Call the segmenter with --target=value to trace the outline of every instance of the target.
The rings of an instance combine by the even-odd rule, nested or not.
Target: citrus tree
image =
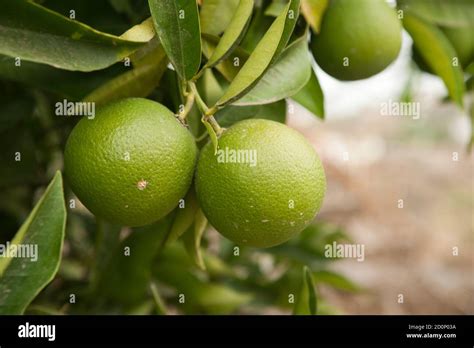
[[[46,0],[38,1],[13,0],[2,3],[0,14],[0,128],[2,148],[0,210],[2,253],[0,260],[0,314],[40,313],[262,313],[270,308],[297,314],[335,313],[316,293],[317,284],[324,283],[344,291],[357,291],[359,287],[343,276],[329,270],[323,246],[348,238],[341,229],[313,219],[322,206],[326,188],[325,174],[319,156],[303,136],[285,125],[288,102],[300,104],[323,122],[324,118],[324,96],[315,71],[316,64],[330,76],[345,81],[369,78],[387,68],[399,55],[404,28],[413,40],[413,60],[421,70],[441,77],[450,100],[473,114],[472,79],[474,68],[474,4],[468,0],[398,0],[396,4],[380,0],[152,0],[145,2],[114,0],[98,2]],[[20,244],[31,254],[17,258]]]

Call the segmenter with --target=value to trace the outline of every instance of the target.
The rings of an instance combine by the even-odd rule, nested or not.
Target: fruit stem
[[[217,121],[214,117],[214,115],[219,109],[215,106],[211,108],[208,107],[201,97],[194,82],[190,81],[188,83],[192,92],[194,95],[196,103],[198,107],[203,115],[204,120],[209,123],[212,127],[217,136],[221,135],[224,129],[219,125]]]
[[[192,82],[196,82],[203,74],[207,68],[207,65],[205,65],[191,80]]]
[[[223,132],[225,130],[221,127],[220,126],[217,121],[212,114],[208,116],[204,116],[204,118],[212,127],[218,138]]]
[[[192,91],[186,93],[186,101],[183,110],[177,114],[177,117],[181,123],[185,125],[186,123],[186,118],[189,113],[191,110],[194,104],[195,98],[194,92]]]
[[[198,108],[199,108],[202,114],[206,114],[209,110],[208,106],[205,103],[201,97],[194,82],[189,81],[188,83],[192,93],[194,94]]]

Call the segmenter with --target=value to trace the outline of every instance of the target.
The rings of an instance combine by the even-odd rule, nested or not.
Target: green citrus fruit
[[[210,223],[224,236],[239,244],[260,247],[269,247],[283,243],[302,230],[311,222],[321,206],[325,192],[326,185],[323,167],[316,153],[308,141],[299,133],[282,124],[273,121],[260,119],[240,121],[224,132],[219,141],[219,150],[215,155],[213,146],[209,143],[204,146],[199,157],[195,181],[197,196],[203,210]]]
[[[84,205],[94,214],[111,222],[129,226],[145,225],[161,218],[173,209],[185,195],[191,183],[197,156],[197,150],[194,139],[175,117],[172,112],[162,105],[150,100],[138,98],[131,98],[112,103],[98,109],[94,119],[82,119],[72,131],[67,142],[65,152],[65,172],[72,189]]]
[[[340,80],[356,80],[370,77],[382,71],[397,58],[401,45],[401,24],[394,10],[383,0],[331,0],[322,20],[320,34],[313,36],[311,45],[314,56],[318,64],[326,73]]]

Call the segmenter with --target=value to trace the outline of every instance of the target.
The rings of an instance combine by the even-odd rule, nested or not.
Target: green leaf
[[[295,101],[304,107],[309,111],[320,118],[324,120],[324,95],[314,70],[312,70],[310,79],[304,87],[296,94],[290,98]]]
[[[151,278],[151,267],[153,260],[159,251],[165,237],[171,226],[172,216],[170,213],[167,217],[153,224],[139,228],[134,228],[131,234],[119,244],[119,245],[113,252],[113,256],[101,276],[99,283],[97,298],[107,298],[125,304],[133,304],[141,301],[146,294]]]
[[[200,13],[200,17],[202,28],[203,33],[209,34],[217,36],[221,34],[227,28],[231,21],[239,5],[239,0],[204,0]]]
[[[108,80],[117,76],[125,70],[125,67],[121,65],[115,65],[103,70],[86,73],[69,71],[58,69],[48,65],[35,63],[26,61],[21,62],[21,67],[15,66],[15,58],[2,55],[0,55],[0,78],[13,81],[21,82],[21,83],[54,93],[59,96],[74,100],[79,100],[96,88]],[[81,80],[81,84],[76,82]]]
[[[249,55],[241,48],[237,46],[231,53],[231,55],[227,57],[218,63],[214,68],[221,73],[222,76],[228,81],[232,81],[239,72],[241,67],[247,60]],[[208,34],[203,34],[203,52],[206,57],[209,58],[214,50],[219,41],[219,38]],[[235,64],[237,60],[238,64]]]
[[[185,232],[190,228],[194,221],[198,210],[199,206],[194,193],[194,188],[191,188],[186,196],[184,200],[184,208],[177,208],[177,212],[174,219],[171,229],[164,243],[166,245],[175,241]]]
[[[128,30],[120,36],[123,39],[131,41],[144,42],[149,42],[155,36],[155,32],[153,24],[153,20],[150,16],[140,24],[134,26]]]
[[[467,66],[465,71],[469,74],[474,75],[474,61],[468,66]]]
[[[314,281],[311,272],[306,265],[303,270],[303,279],[301,287],[299,294],[296,298],[293,314],[296,315],[316,315],[317,311],[317,300]]]
[[[60,0],[42,0],[40,1],[33,1],[41,4],[49,9],[69,18],[78,20],[98,30],[115,35],[119,35],[130,28],[131,23],[136,24],[143,20],[149,15],[148,4],[143,1],[133,1],[133,15],[129,15],[124,13],[117,13],[109,0],[92,2],[93,1],[70,0],[66,1]],[[123,2],[129,0],[117,0]]]
[[[257,115],[260,108],[259,106],[238,106],[230,105],[218,111],[215,116],[217,120],[222,127],[229,127],[238,122],[243,120],[252,118]]]
[[[270,66],[278,57],[285,47],[288,42],[296,24],[299,12],[300,0],[290,0],[285,10],[279,17],[277,17],[239,72],[231,83],[225,94],[219,100],[216,105],[220,107],[233,102],[245,95],[258,81]]]
[[[194,295],[201,308],[205,308],[206,313],[213,314],[229,314],[246,304],[252,299],[252,295],[248,293],[239,292],[225,285],[213,283],[208,283],[196,288]]]
[[[164,50],[160,42],[158,37],[154,37],[154,38],[144,45],[130,56],[130,60],[133,67],[137,67],[143,65],[153,64],[159,62],[163,59],[163,54]]]
[[[150,290],[152,294],[155,305],[155,308],[156,314],[161,315],[166,315],[167,313],[167,309],[164,301],[160,295],[158,289],[157,285],[151,281],[150,286]]]
[[[142,45],[144,41],[132,41],[98,31],[82,23],[70,19],[30,1],[18,0],[3,2],[0,14],[0,54],[19,58],[23,61],[30,61],[47,64],[55,67],[68,70],[91,71],[105,68],[121,60],[131,54]]]
[[[167,69],[164,74],[162,81],[163,85],[168,87],[162,90],[163,96],[167,103],[169,107],[175,114],[179,113],[180,109],[185,103],[185,99],[182,93],[182,85],[179,80],[177,73],[171,69]]]
[[[244,36],[246,27],[249,23],[251,17],[254,4],[254,0],[240,0],[239,5],[230,23],[208,61],[205,67],[213,67],[219,62],[227,57]]]
[[[156,31],[165,50],[178,75],[184,80],[190,80],[197,72],[200,66],[201,60],[201,39],[199,18],[197,5],[195,0],[149,0],[149,5]]]
[[[159,46],[159,54],[154,56],[155,62],[148,64],[135,67],[131,70],[120,75],[108,81],[93,91],[82,100],[88,102],[95,102],[97,107],[112,101],[130,97],[146,97],[152,92],[159,83],[167,67],[168,62],[164,50]]]
[[[222,96],[223,92],[223,88],[215,75],[212,69],[206,69],[201,77],[196,83],[201,96],[206,104],[207,105],[214,105],[217,100]]]
[[[338,289],[347,291],[352,292],[357,292],[361,290],[360,287],[353,282],[349,279],[342,275],[331,271],[324,270],[320,271],[317,271],[312,274],[316,279],[318,283],[324,283]]]
[[[207,219],[201,209],[198,209],[195,215],[194,224],[192,228],[183,235],[183,241],[187,251],[190,256],[194,262],[200,269],[205,270],[205,266],[202,255],[201,250],[201,240],[204,232],[207,226]]]
[[[315,33],[319,33],[322,20],[325,11],[328,5],[329,1],[327,0],[302,0],[301,5],[301,12],[305,19],[310,25],[312,29]]]
[[[398,0],[397,3],[399,8],[404,11],[404,16],[408,14],[416,16],[430,23],[448,27],[474,27],[474,5],[472,0],[429,0]]]
[[[46,190],[11,242],[10,248],[15,245],[30,246],[37,249],[37,259],[14,257],[0,257],[0,314],[22,314],[28,305],[53,278],[58,270],[61,256],[66,220],[66,212],[63,191],[61,172],[57,172]]]
[[[202,117],[200,112],[196,104],[194,104],[191,110],[186,119],[189,129],[189,130],[194,137],[197,138],[203,134],[206,129],[202,121],[201,122]]]
[[[220,125],[224,127],[229,127],[238,122],[247,119],[254,118],[271,120],[282,123],[285,123],[286,117],[286,100],[281,100],[276,102],[263,105],[240,106],[230,105],[220,110],[216,115],[216,117]]]
[[[232,313],[237,309],[251,301],[253,297],[251,294],[238,291],[228,286],[209,281],[208,279],[203,280],[201,277],[196,276],[195,272],[190,271],[189,266],[177,264],[169,261],[165,258],[159,258],[157,262],[154,272],[158,280],[171,286],[177,290],[179,294],[185,295],[185,302],[179,305],[179,309],[184,308],[185,312],[191,314],[200,314],[204,313],[211,314],[228,314]]]
[[[27,315],[53,315],[57,316],[64,315],[64,313],[57,309],[49,306],[35,305],[30,305],[26,310],[24,314]]]
[[[264,13],[266,16],[270,16],[277,17],[285,10],[286,5],[287,5],[285,0],[273,0],[271,4],[266,8]]]
[[[286,119],[286,114],[287,106],[286,101],[284,99],[273,103],[267,104],[260,106],[258,111],[254,118],[262,119],[266,119],[282,123],[285,123]]]
[[[452,63],[457,60],[457,54],[447,38],[439,28],[416,17],[405,13],[403,20],[403,25],[413,39],[416,48],[432,71],[443,79],[452,100],[462,107],[463,103],[463,98],[465,87],[463,73],[460,63],[456,66]]]
[[[101,278],[109,265],[110,262],[114,256],[114,253],[110,251],[115,249],[119,246],[120,240],[121,226],[108,223],[102,219],[96,217],[96,224],[94,240],[95,240],[93,262],[89,270],[90,287],[92,291],[96,290],[100,284]]]
[[[277,61],[268,70],[254,87],[244,96],[235,103],[235,105],[257,105],[270,103],[292,96],[302,89],[309,81],[311,74],[311,64],[306,35],[297,40],[285,49]]]
[[[253,52],[255,48],[263,37],[274,21],[274,17],[270,16],[266,16],[264,12],[264,7],[267,2],[257,2],[253,15],[245,36],[242,41],[240,45],[246,52]],[[286,0],[285,5],[286,7]]]

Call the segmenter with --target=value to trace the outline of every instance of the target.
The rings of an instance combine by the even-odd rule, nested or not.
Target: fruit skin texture
[[[282,124],[268,120],[251,119],[239,122],[224,132],[219,141],[219,151],[244,150],[255,150],[257,155],[256,165],[252,166],[247,163],[218,162],[220,154],[214,155],[213,146],[209,143],[203,147],[198,161],[195,184],[198,199],[205,214],[209,221],[221,234],[239,244],[257,247],[270,247],[283,243],[304,229],[313,219],[320,208],[325,194],[326,182],[323,167],[316,153],[309,142],[299,133]],[[226,159],[223,155],[219,159]]]
[[[328,74],[340,80],[356,80],[370,77],[382,71],[396,59],[401,48],[402,34],[401,24],[394,10],[383,0],[331,0],[322,20],[320,35],[313,35],[311,46],[313,54],[319,66]],[[348,66],[343,66],[345,57],[349,58]]]
[[[139,98],[130,98],[109,104],[98,110],[94,119],[82,119],[72,131],[67,142],[65,152],[65,172],[71,188],[85,206],[96,215],[111,222],[129,226],[138,226],[151,223],[159,219],[172,210],[185,195],[191,183],[197,156],[197,150],[194,138],[177,120],[171,111],[162,105],[150,100]]]

